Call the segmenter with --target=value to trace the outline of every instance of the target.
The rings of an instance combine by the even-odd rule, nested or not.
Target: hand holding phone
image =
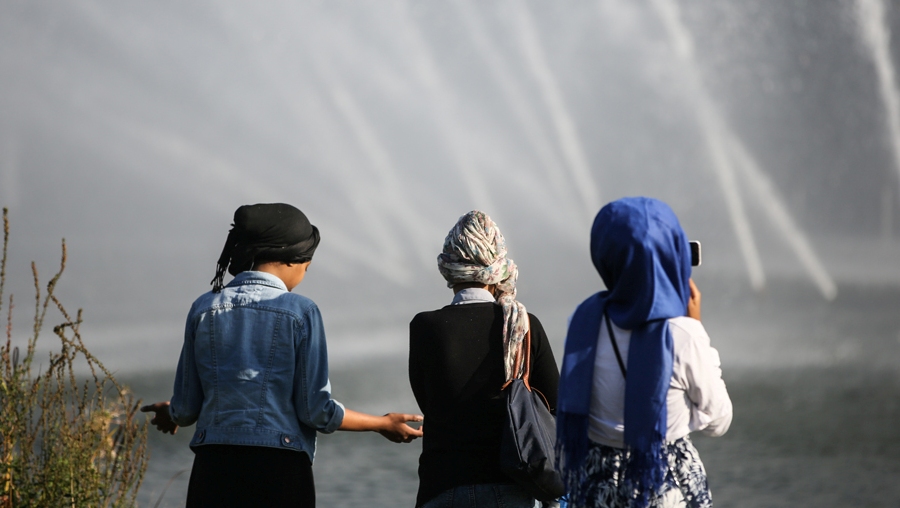
[[[689,280],[690,290],[690,297],[688,303],[686,315],[697,320],[701,320],[701,294],[699,290],[692,279]]]

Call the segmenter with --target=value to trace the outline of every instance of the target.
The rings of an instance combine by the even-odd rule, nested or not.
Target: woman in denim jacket
[[[197,424],[190,446],[195,455],[188,491],[187,506],[315,506],[315,492],[311,465],[314,458],[317,432],[330,433],[336,430],[377,431],[393,442],[410,442],[423,433],[407,425],[407,421],[421,421],[422,416],[390,413],[380,417],[352,411],[331,397],[324,330],[321,315],[314,301],[290,291],[302,281],[319,241],[319,232],[299,209],[287,204],[242,205],[235,213],[233,226],[219,260],[212,291],[199,297],[192,306],[187,319],[184,342],[171,401],[145,406],[142,410],[156,413],[151,421],[161,432],[174,434],[178,426]],[[226,268],[235,278],[226,285],[222,284]]]

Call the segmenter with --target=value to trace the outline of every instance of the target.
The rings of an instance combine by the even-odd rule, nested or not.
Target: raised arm
[[[686,315],[699,321],[701,320],[701,293],[692,279],[689,279],[690,295]]]
[[[709,337],[703,325],[695,319],[682,318],[677,321],[679,330],[672,331],[689,335],[677,352],[679,362],[683,367],[678,370],[685,376],[681,382],[686,386],[688,397],[692,403],[690,426],[691,431],[702,430],[706,435],[717,436],[723,435],[729,428],[732,420],[733,407],[722,376],[721,363],[717,350],[711,346]]]

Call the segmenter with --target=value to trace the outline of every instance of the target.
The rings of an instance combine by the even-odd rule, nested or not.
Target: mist
[[[12,222],[7,285],[19,302],[30,299],[30,260],[36,260],[45,280],[58,264],[60,238],[66,238],[70,260],[58,293],[67,306],[85,308],[84,341],[116,370],[174,369],[188,305],[208,287],[235,208],[252,202],[287,202],[301,208],[322,231],[322,242],[301,292],[319,303],[326,321],[332,358],[406,354],[406,324],[416,312],[444,306],[451,297],[434,263],[445,234],[461,214],[479,208],[496,220],[520,269],[519,299],[538,315],[561,348],[567,315],[581,299],[603,287],[588,258],[588,232],[593,216],[605,202],[627,195],[650,195],[671,204],[691,238],[703,242],[704,262],[693,274],[706,297],[710,328],[725,331],[746,303],[769,299],[808,313],[832,312],[844,296],[900,286],[900,143],[896,70],[900,13],[890,2],[711,2],[601,0],[594,2],[265,2],[68,2],[9,0],[0,5],[0,196]],[[758,367],[777,361],[802,364],[820,356],[819,344],[798,338],[786,357],[771,346],[797,334],[782,327],[767,335],[722,334],[723,361]],[[877,335],[897,347],[899,324],[886,323]],[[28,313],[17,307],[14,336],[28,331]]]

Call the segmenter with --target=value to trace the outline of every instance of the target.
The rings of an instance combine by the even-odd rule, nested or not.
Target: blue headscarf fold
[[[607,289],[591,296],[580,304],[573,315],[568,330],[559,387],[557,426],[560,468],[570,490],[570,498],[577,503],[583,479],[580,474],[587,453],[589,417],[592,394],[594,362],[602,317],[606,315],[620,328],[632,330],[628,355],[625,400],[625,443],[631,454],[624,478],[637,494],[636,506],[646,506],[651,495],[662,485],[666,466],[664,444],[667,426],[666,399],[672,373],[673,345],[667,322],[668,318],[685,315],[690,293],[689,281],[691,273],[689,242],[673,211],[664,203],[650,197],[622,198],[604,206],[595,218],[591,233],[591,258]]]

